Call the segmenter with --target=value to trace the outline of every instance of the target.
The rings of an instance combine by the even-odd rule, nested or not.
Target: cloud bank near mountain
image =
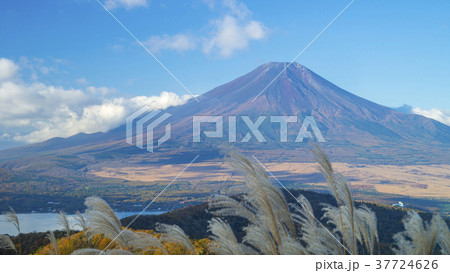
[[[450,110],[436,109],[438,108],[428,109],[422,109],[418,107],[414,107],[406,104],[400,107],[394,108],[392,108],[400,112],[408,114],[415,114],[424,116],[428,118],[433,119],[449,126],[450,126]]]
[[[20,66],[11,60],[3,58],[0,61],[0,120],[1,138],[28,143],[40,142],[53,137],[67,137],[79,133],[85,133],[104,132],[117,127],[124,123],[126,117],[133,112],[144,106],[149,106],[155,109],[164,109],[170,106],[180,105],[192,98],[190,95],[180,96],[172,92],[163,91],[159,96],[138,96],[134,97],[112,96],[112,94],[118,94],[117,90],[105,87],[88,86],[82,89],[68,89],[61,87],[49,85],[38,81],[26,82],[19,75]]]

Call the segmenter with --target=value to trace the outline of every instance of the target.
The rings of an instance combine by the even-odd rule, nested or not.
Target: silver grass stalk
[[[120,249],[114,249],[103,251],[98,249],[86,248],[85,249],[81,249],[73,251],[71,254],[72,255],[134,255],[132,252]]]
[[[311,254],[318,255],[341,255],[345,254],[341,246],[331,234],[323,226],[319,224],[314,216],[314,213],[311,205],[307,198],[302,195],[300,195],[297,199],[301,206],[294,204],[291,205],[294,210],[292,214],[293,219],[301,228],[301,238],[303,242],[305,242],[307,251]]]
[[[121,251],[132,251],[136,253],[140,253],[157,248],[162,250],[163,254],[167,254],[167,251],[162,244],[161,241],[152,235],[142,232],[134,232],[128,229],[123,229],[119,219],[115,213],[107,203],[107,202],[98,197],[90,197],[85,200],[85,205],[87,206],[86,215],[87,216],[86,221],[81,213],[77,212],[77,220],[79,224],[86,232],[88,239],[97,234],[102,234],[106,237],[117,242],[121,249],[107,250],[103,252],[102,250],[97,251],[90,249],[80,250],[74,254],[88,254],[92,253],[113,254],[121,254]]]
[[[58,255],[60,254],[58,245],[57,240],[53,232],[51,230],[47,236],[48,240],[49,238],[50,243],[53,248],[53,249],[49,250],[51,251],[51,254]]]
[[[357,241],[361,241],[361,234],[359,231],[358,222],[355,215],[355,208],[350,187],[345,177],[338,173],[334,172],[330,160],[323,150],[317,145],[311,150],[314,156],[319,165],[319,171],[325,176],[328,186],[331,190],[338,204],[338,208],[337,209],[327,206],[324,209],[326,218],[330,219],[329,223],[336,225],[336,231],[341,233],[343,240],[343,245],[351,249],[351,254],[358,254]]]
[[[15,244],[14,244],[9,236],[5,234],[6,235],[0,235],[0,249],[9,249],[14,250],[17,254],[17,250]]]
[[[239,201],[227,196],[219,195],[215,195],[209,202],[209,210],[213,210],[215,215],[219,215],[223,217],[230,216],[236,216],[248,219],[252,222],[256,221],[257,217],[257,209],[250,204],[245,202]]]
[[[438,244],[440,245],[441,249],[441,254],[446,255],[450,255],[450,232],[447,224],[438,214],[437,217],[437,222],[438,220],[440,226],[440,230],[438,240]]]
[[[308,254],[308,253],[301,243],[297,240],[297,238],[288,234],[285,236],[283,236],[283,242],[280,247],[279,250],[279,254],[284,255],[300,255],[298,254],[304,255]]]
[[[76,211],[76,214],[74,218],[76,222],[75,226],[79,226],[82,230],[82,231],[86,232],[88,228],[88,226],[86,220],[83,215],[80,211]]]
[[[231,151],[227,155],[232,166],[242,174],[245,179],[246,191],[241,200],[239,201],[223,196],[216,196],[210,203],[210,209],[213,209],[213,213],[218,216],[238,216],[247,219],[250,223],[245,229],[246,235],[244,238],[244,243],[249,245],[261,254],[277,254],[295,252],[298,254],[306,253],[301,244],[294,240],[296,231],[295,226],[290,214],[288,205],[283,195],[272,183],[263,168],[258,163],[254,163],[235,151]],[[224,243],[227,239],[219,236],[231,236],[229,232],[217,233],[214,240]],[[217,222],[214,225],[218,228],[226,228]]]
[[[70,238],[70,233],[71,233],[70,229],[70,225],[66,214],[64,211],[60,210],[59,212],[58,219],[58,223],[65,231],[67,239],[68,238]]]
[[[260,164],[254,163],[252,162],[242,155],[234,151],[232,151],[228,154],[231,165],[243,175],[245,179],[245,183],[247,187],[247,193],[244,197],[248,203],[252,204],[254,208],[258,208],[258,213],[268,217],[266,224],[269,224],[271,232],[279,243],[281,239],[280,229],[285,233],[295,234],[295,227],[290,214],[288,205],[282,193],[272,183],[266,172]]]
[[[5,217],[7,222],[12,223],[15,227],[19,235],[21,233],[20,229],[20,225],[18,217],[15,211],[12,207],[9,207],[10,211],[5,213],[4,214]]]
[[[211,250],[215,253],[221,255],[240,255],[247,254],[251,251],[246,246],[239,243],[234,234],[229,224],[218,218],[214,218],[209,221],[209,230],[212,234],[211,238],[212,242]]]
[[[279,249],[280,249],[279,245],[281,245],[281,238],[278,240],[272,235],[268,227],[262,223],[257,224],[249,224],[244,230],[246,234],[243,240],[243,242],[250,245],[257,250],[259,254],[268,255],[275,255],[279,254]]]
[[[87,241],[87,245],[90,246],[91,244],[90,239],[91,237],[88,231],[88,224],[86,219],[80,211],[76,211],[76,213],[74,217],[76,224],[75,222],[75,226],[79,226],[82,230]]]
[[[115,213],[110,207],[107,202],[102,199],[98,197],[88,197],[85,201],[85,205],[87,206],[86,215],[88,216],[87,220],[89,236],[93,236],[97,234],[102,234],[109,239],[114,240],[123,248],[130,248],[130,240],[134,238],[134,233],[129,230],[125,230],[124,231],[119,219]]]
[[[11,207],[9,207],[10,211],[3,214],[5,217],[7,222],[12,223],[16,229],[18,233],[18,241],[19,250],[18,252],[20,256],[22,253],[22,247],[21,240],[20,236],[21,232],[19,220],[17,214],[13,208]]]
[[[393,250],[396,254],[409,255],[431,255],[440,239],[440,232],[444,229],[438,215],[434,215],[429,223],[424,223],[419,214],[415,211],[408,211],[407,215],[403,221],[405,229],[404,231],[394,235],[394,239],[396,246]]]
[[[363,242],[368,253],[372,255],[374,254],[375,247],[379,242],[378,232],[377,227],[377,219],[375,213],[368,208],[368,207],[364,205],[356,210],[356,220],[358,223],[357,225],[359,229],[360,234],[359,238],[361,238]]]
[[[152,235],[144,232],[135,232],[136,237],[135,235],[130,241],[130,243],[133,249],[143,251],[145,251],[149,249],[151,250],[160,249],[163,253],[164,254],[168,254],[168,253],[159,239]]]
[[[171,225],[161,224],[157,223],[156,230],[162,234],[161,240],[167,242],[172,242],[180,244],[187,248],[187,250],[191,252],[192,254],[196,254],[196,251],[190,240],[184,232],[180,227],[176,225]]]
[[[354,218],[350,216],[350,210],[345,206],[335,207],[328,204],[322,204],[324,213],[322,219],[326,220],[328,224],[335,226],[332,232],[336,238],[342,238],[342,243],[346,248],[350,248],[351,254],[357,254],[356,250],[356,246],[353,245],[353,238],[356,237],[355,234],[356,230],[352,226],[351,222]],[[346,250],[343,248],[344,254],[346,254]]]

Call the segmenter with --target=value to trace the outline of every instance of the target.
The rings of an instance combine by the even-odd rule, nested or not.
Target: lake
[[[17,214],[19,220],[20,228],[22,233],[39,232],[46,232],[50,230],[64,230],[58,223],[58,213],[26,213],[24,214]],[[7,222],[5,216],[0,215],[0,234],[17,235],[17,231],[12,223]],[[130,216],[140,214],[140,210],[139,212],[116,212],[117,216],[121,219]],[[79,226],[74,226],[75,224],[74,215],[68,215],[68,219],[72,229],[75,230],[80,230]],[[166,211],[149,211],[141,214],[144,215],[156,215],[164,213]]]

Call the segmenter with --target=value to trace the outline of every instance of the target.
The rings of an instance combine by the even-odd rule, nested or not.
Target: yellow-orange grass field
[[[387,165],[355,165],[344,163],[333,163],[334,169],[342,174],[351,181],[350,184],[355,188],[372,188],[381,193],[398,194],[412,197],[433,198],[450,198],[450,165],[409,165],[405,166]],[[186,165],[151,165],[143,167],[133,167],[103,168],[100,170],[90,172],[90,174],[101,177],[110,178],[118,178],[133,181],[140,181],[151,184],[162,181],[171,181],[184,169]],[[190,182],[213,181],[241,180],[239,174],[232,170],[228,163],[209,162],[193,163],[178,179],[192,181]],[[301,174],[305,175],[318,173],[317,167],[317,163],[268,163],[264,165],[272,172],[276,174],[277,178],[282,179],[288,177],[291,179],[297,175]],[[324,178],[320,183],[305,183],[312,185],[319,185],[326,186]]]

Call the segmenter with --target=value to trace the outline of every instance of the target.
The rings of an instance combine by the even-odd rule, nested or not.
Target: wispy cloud
[[[136,110],[144,106],[149,106],[155,109],[161,109],[182,104],[193,97],[189,95],[181,97],[171,92],[163,92],[158,96],[139,96],[129,98],[117,95],[118,91],[107,87],[97,87],[91,86],[81,89],[67,89],[38,82],[25,82],[15,73],[2,73],[4,80],[0,82],[0,129],[3,139],[8,138],[16,141],[32,143],[42,141],[54,137],[67,137],[81,132],[85,133],[104,132],[117,127],[124,123],[126,117]],[[0,66],[11,67],[8,71],[19,69],[19,65],[8,59],[0,59]]]
[[[129,10],[130,9],[138,7],[144,7],[148,6],[148,1],[146,0],[107,0],[104,2],[104,6],[109,9],[114,9],[122,7]]]
[[[80,79],[79,77],[76,81],[77,83],[81,85],[85,85],[88,84],[88,80],[87,82],[86,78],[82,77]]]
[[[29,58],[21,56],[17,65],[21,68],[21,72],[27,72],[32,80],[35,80],[41,76],[46,76],[52,73],[63,73],[65,72],[60,70],[60,66],[66,64],[66,61],[60,59],[56,59],[52,58],[48,63],[44,59],[38,58]]]
[[[450,126],[450,110],[443,110],[434,108],[429,110],[422,109],[415,106],[412,110],[413,113],[427,117],[438,121],[449,126]]]
[[[215,29],[212,36],[208,38],[206,38],[203,46],[203,50],[206,54],[210,54],[216,52],[222,57],[226,58],[232,56],[235,51],[247,48],[251,40],[261,40],[267,36],[267,30],[261,22],[250,20],[252,21],[244,22],[236,17],[227,14],[226,16],[213,22]]]
[[[155,53],[164,50],[174,50],[180,52],[196,49],[197,47],[196,39],[193,35],[183,34],[178,34],[171,36],[165,34],[161,36],[153,36],[148,39],[146,43],[151,51]]]
[[[224,58],[231,57],[237,51],[248,48],[250,41],[262,40],[268,36],[268,29],[263,23],[252,19],[252,14],[245,4],[232,0],[227,0],[215,1],[209,0],[204,2],[210,9],[215,10],[221,9],[225,11],[223,16],[210,21],[210,23],[203,28],[209,30],[207,34],[203,35],[184,34],[180,33],[173,35],[166,34],[159,36],[152,36],[145,42],[153,52],[158,52],[164,50],[174,50],[181,52],[201,48],[204,53],[208,55],[217,55]]]
[[[19,66],[17,65],[12,61],[8,59],[4,58],[0,58],[0,81],[9,79],[16,75],[17,70],[18,72]]]
[[[418,108],[420,107],[413,107],[409,105],[405,104],[406,105],[400,106],[402,107],[392,108],[400,112],[408,114],[415,114],[424,116],[428,118],[433,119],[449,126],[450,126],[450,110],[446,110],[434,108],[429,110]]]

